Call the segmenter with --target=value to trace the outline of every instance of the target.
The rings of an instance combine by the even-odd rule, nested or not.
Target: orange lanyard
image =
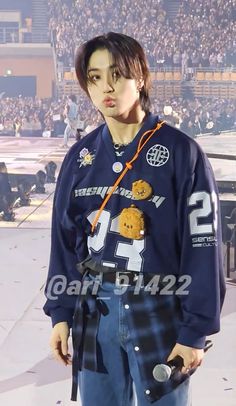
[[[142,136],[139,141],[139,143],[136,151],[133,157],[130,161],[126,162],[125,167],[123,171],[117,179],[109,192],[103,201],[92,223],[91,229],[93,233],[97,224],[101,214],[111,196],[121,181],[127,172],[132,169],[133,165],[132,167],[133,162],[137,159],[141,151],[145,145],[150,139],[154,133],[160,129],[165,122],[166,121],[162,121],[158,123],[157,123],[156,127],[153,129],[146,131]],[[149,133],[149,135],[144,141],[144,137],[148,135]]]

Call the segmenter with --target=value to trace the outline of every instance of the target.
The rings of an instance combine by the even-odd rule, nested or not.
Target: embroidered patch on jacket
[[[149,165],[157,167],[164,165],[168,160],[169,158],[169,151],[165,146],[158,144],[157,144],[153,146],[147,151],[146,158],[146,159]]]
[[[79,167],[90,165],[92,165],[92,163],[95,157],[95,154],[91,153],[87,148],[83,148],[80,152],[79,155],[79,159],[76,161],[81,163]]]

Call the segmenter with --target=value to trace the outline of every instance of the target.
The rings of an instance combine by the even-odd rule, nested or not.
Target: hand
[[[53,355],[55,359],[61,362],[66,366],[72,364],[71,356],[68,352],[68,346],[69,328],[67,322],[58,322],[53,328],[50,340],[50,346],[52,350]]]
[[[174,346],[174,347],[167,360],[168,361],[172,360],[174,358],[178,355],[182,357],[183,359],[183,363],[184,365],[181,370],[182,373],[187,374],[191,368],[196,368],[201,365],[204,355],[204,350],[202,349],[198,349],[182,345],[178,343]]]

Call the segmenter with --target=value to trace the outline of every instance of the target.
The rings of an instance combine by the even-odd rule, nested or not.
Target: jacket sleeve
[[[183,318],[177,342],[181,344],[195,348],[203,348],[205,343],[206,336],[216,333],[220,330],[220,314],[225,295],[225,280],[223,271],[221,225],[220,214],[220,206],[217,188],[212,169],[207,157],[198,146],[192,146],[194,150],[190,152],[192,172],[182,172],[182,184],[180,188],[178,203],[178,231],[180,246],[180,275],[188,275],[190,283],[186,290],[188,294],[179,296],[181,303]]]
[[[78,291],[80,284],[81,276],[76,267],[78,260],[75,248],[77,235],[79,231],[70,214],[70,208],[72,181],[72,166],[67,155],[64,160],[58,177],[53,204],[51,239],[51,248],[48,275],[44,292],[47,299],[43,309],[46,315],[51,317],[53,327],[56,323],[67,320],[69,327],[72,327],[73,314]]]

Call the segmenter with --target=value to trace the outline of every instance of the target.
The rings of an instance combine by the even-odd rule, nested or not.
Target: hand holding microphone
[[[184,365],[184,361],[182,357],[179,355],[175,356],[175,357],[165,364],[158,364],[154,367],[153,372],[153,378],[159,382],[165,382],[169,380],[172,375],[178,371],[181,371]],[[211,340],[207,340],[205,344],[204,350],[204,354],[210,348],[214,345],[213,344]],[[187,368],[186,370],[187,374],[191,368]]]

